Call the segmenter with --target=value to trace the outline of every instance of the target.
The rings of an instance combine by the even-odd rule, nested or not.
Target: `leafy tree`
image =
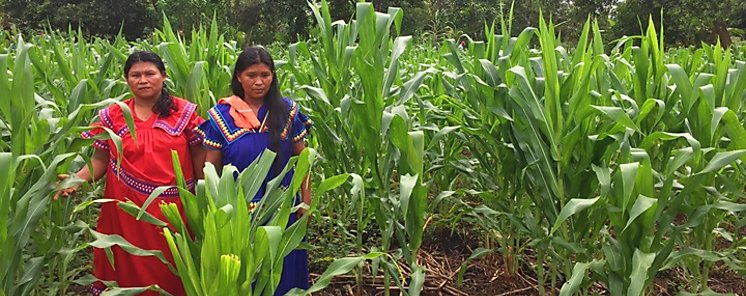
[[[176,30],[189,31],[193,28],[199,27],[199,24],[208,25],[214,16],[217,20],[217,24],[221,27],[232,27],[236,24],[233,20],[235,15],[234,8],[238,1],[230,0],[204,0],[200,1],[188,0],[157,0],[156,5],[158,11],[163,11],[167,16],[172,26]]]
[[[475,38],[481,39],[482,37],[485,23],[490,24],[495,20],[499,19],[501,6],[508,2],[503,0],[499,1],[467,0],[458,2],[447,0],[429,0],[429,7],[432,17],[428,30],[437,32],[442,29],[442,26],[449,26],[454,27]],[[507,7],[509,8],[509,2]]]
[[[484,33],[484,25],[499,24],[500,15],[505,13],[506,19],[512,6],[513,10],[513,20],[512,25],[513,33],[516,34],[525,28],[537,26],[540,13],[541,11],[545,18],[552,18],[553,22],[560,25],[556,30],[573,40],[578,30],[573,22],[565,22],[570,19],[569,15],[571,3],[569,0],[527,0],[523,1],[501,0],[497,1],[477,0],[452,1],[448,0],[429,0],[429,6],[433,16],[446,19],[445,23],[449,24],[474,38],[481,39]],[[433,19],[434,23],[443,23],[445,22]]]
[[[134,39],[145,34],[159,22],[159,18],[153,3],[147,0],[133,0],[129,1],[107,0],[78,1],[72,0],[6,0],[1,2],[0,6],[12,23],[16,24],[20,28],[29,30],[40,29],[48,24],[53,28],[65,30],[69,27],[75,28],[79,27],[89,34],[104,36],[111,36],[117,34],[121,27],[123,35],[129,39]]]
[[[574,0],[569,8],[569,15],[568,17],[570,26],[576,28],[578,35],[583,23],[588,17],[597,20],[601,28],[610,28],[614,11],[614,10],[622,0]]]
[[[425,27],[429,19],[432,18],[428,5],[429,0],[373,0],[372,3],[377,11],[386,12],[390,6],[403,8],[404,16],[402,22],[402,34],[411,35],[421,32]],[[351,0],[328,0],[331,17],[335,20],[349,20],[354,13],[357,1]]]
[[[291,0],[265,1],[257,0],[237,0],[235,9],[236,13],[234,17],[236,21],[236,26],[247,34],[247,43],[268,44],[274,42],[291,42],[296,41],[299,35],[305,37],[308,33],[310,17],[310,9],[305,1]]]
[[[746,1],[735,0],[710,1],[706,0],[628,0],[621,3],[616,13],[616,24],[611,28],[616,36],[639,34],[641,26],[647,27],[648,15],[652,16],[654,22],[659,25],[662,17],[667,43],[671,43],[687,45],[697,44],[701,41],[713,43],[719,39],[723,45],[729,45],[731,40],[728,28],[746,28]]]

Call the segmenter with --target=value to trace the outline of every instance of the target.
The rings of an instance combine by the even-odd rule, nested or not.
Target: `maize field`
[[[708,286],[712,271],[723,270],[746,276],[746,45],[727,47],[704,44],[695,48],[667,48],[664,27],[652,25],[636,36],[606,41],[596,22],[588,19],[577,44],[564,44],[549,17],[519,32],[512,31],[510,15],[485,28],[486,36],[469,36],[465,49],[449,38],[436,47],[399,34],[404,11],[394,8],[377,13],[371,3],[358,3],[352,20],[331,20],[327,3],[311,4],[315,21],[315,38],[288,45],[268,47],[277,62],[282,94],[295,99],[315,122],[307,151],[293,160],[298,177],[309,171],[314,199],[308,215],[284,230],[300,178],[288,189],[268,188],[263,209],[248,220],[245,197],[251,197],[273,160],[269,152],[236,178],[221,177],[210,166],[195,193],[180,189],[187,221],[181,221],[175,206],[160,205],[178,231],[164,233],[177,260],[172,270],[181,276],[189,295],[272,295],[279,276],[282,256],[297,246],[313,247],[336,248],[325,271],[307,291],[294,291],[295,296],[321,292],[336,276],[352,272],[357,287],[380,277],[384,295],[427,295],[428,269],[418,257],[431,228],[467,229],[479,245],[453,276],[462,280],[471,262],[489,255],[501,259],[499,268],[509,274],[530,272],[537,281],[531,295],[654,295],[656,276],[674,270],[689,283],[678,288],[683,295],[719,295]],[[84,186],[76,197],[52,201],[59,174],[74,172],[91,161],[92,141],[79,138],[95,118],[97,110],[130,96],[121,71],[127,55],[136,50],[153,50],[166,61],[170,91],[196,104],[203,118],[219,98],[230,95],[231,68],[242,46],[225,38],[215,24],[177,35],[167,22],[145,40],[87,38],[79,31],[47,31],[36,36],[0,31],[0,295],[74,295],[74,287],[93,283],[89,265],[91,249],[117,245],[141,256],[164,256],[140,250],[120,238],[95,232],[96,205],[111,201],[101,197],[103,181]],[[148,223],[161,225],[137,206],[124,203],[119,206]],[[108,295],[128,295],[159,287],[119,288],[113,283]],[[339,247],[313,243],[340,240]]]

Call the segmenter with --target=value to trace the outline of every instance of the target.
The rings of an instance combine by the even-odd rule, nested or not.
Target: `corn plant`
[[[386,288],[393,282],[408,294],[418,294],[425,277],[424,269],[416,263],[426,217],[438,224],[479,226],[481,244],[470,260],[498,251],[510,273],[529,265],[537,275],[539,293],[586,294],[601,283],[612,295],[649,293],[653,278],[662,270],[678,268],[690,279],[686,291],[709,294],[709,271],[717,265],[743,271],[745,240],[737,235],[746,224],[743,193],[746,140],[743,106],[746,90],[746,68],[743,45],[725,49],[716,44],[684,49],[666,49],[663,28],[652,23],[641,34],[607,42],[595,21],[587,21],[578,42],[569,47],[556,36],[551,20],[512,34],[511,13],[501,17],[499,30],[486,25],[484,41],[461,36],[470,42],[464,50],[448,39],[439,46],[412,44],[409,36],[398,36],[403,11],[395,8],[377,14],[370,3],[359,3],[350,21],[332,21],[328,3],[324,2],[309,5],[317,25],[315,38],[272,51],[289,62],[277,60],[279,82],[314,119],[316,131],[308,144],[318,150],[317,175],[332,176],[314,190],[316,204],[325,188],[337,188],[315,209],[354,243],[358,257],[340,259],[307,291],[292,291],[296,295],[318,292],[334,277],[354,269],[362,286],[363,261],[372,259],[372,274],[383,271]],[[91,144],[75,137],[93,117],[93,110],[114,103],[128,94],[121,80],[121,63],[134,48],[155,50],[166,60],[171,91],[197,103],[202,114],[229,91],[230,67],[239,49],[235,41],[225,40],[214,22],[186,33],[174,32],[168,21],[148,39],[130,43],[119,36],[110,41],[85,37],[80,30],[50,31],[23,39],[18,32],[0,32],[0,164],[6,173],[0,180],[0,295],[62,294],[81,271],[73,259],[89,246],[104,248],[118,245],[140,255],[166,257],[162,254],[138,250],[119,237],[86,232],[90,205],[109,201],[92,199],[97,187],[76,206],[72,199],[49,203],[46,198],[54,187],[54,175],[74,170],[87,163],[86,153],[68,154]],[[277,189],[248,220],[233,219],[246,205],[222,197],[248,196],[250,172],[236,179],[214,175],[194,193],[183,192],[187,220],[179,222],[171,205],[162,208],[170,214],[172,250],[182,261],[172,266],[196,294],[218,293],[218,282],[242,292],[271,293],[277,277],[279,254],[259,250],[279,241],[294,245],[304,225],[284,227],[285,216],[293,215],[288,192]],[[126,294],[158,287],[113,288],[109,293]],[[414,271],[409,279],[401,275],[401,260]],[[127,203],[119,205],[137,216],[140,210]],[[82,284],[96,280],[88,277],[76,281]],[[374,245],[363,239],[372,232]],[[247,228],[252,237],[237,236]],[[141,214],[141,219],[164,225]]]
[[[424,134],[420,131],[412,131],[413,123],[402,105],[416,93],[426,72],[419,73],[399,87],[393,83],[399,79],[399,59],[410,41],[410,36],[397,37],[391,41],[390,33],[393,28],[398,33],[402,15],[401,9],[391,7],[387,13],[376,13],[371,3],[357,3],[355,20],[350,24],[339,21],[331,23],[327,1],[322,1],[320,8],[310,3],[319,28],[319,55],[313,55],[306,43],[292,45],[290,58],[292,77],[312,100],[310,100],[312,114],[324,119],[319,121],[318,144],[328,162],[339,164],[331,170],[359,173],[365,183],[361,192],[375,192],[372,196],[358,200],[355,211],[358,219],[356,232],[359,248],[362,253],[361,236],[371,213],[382,234],[382,250],[389,250],[393,237],[399,242],[401,253],[413,270],[409,293],[418,294],[424,282],[424,270],[416,264],[417,251],[421,244],[427,191],[423,181]],[[396,260],[384,261],[386,287],[392,278],[401,286]],[[311,73],[302,72],[297,65],[303,53],[312,61],[313,68]],[[392,178],[401,184],[398,194],[391,186]],[[345,143],[348,152],[341,152],[335,143]],[[361,155],[365,161],[358,161]],[[370,206],[374,211],[366,210]]]
[[[518,240],[501,239],[502,252],[510,254],[505,244],[521,249],[526,246],[535,249],[539,264],[534,265],[539,278],[539,292],[543,293],[544,280],[548,279],[554,288],[561,275],[570,280],[565,285],[577,284],[589,269],[615,293],[642,294],[663,263],[679,256],[670,255],[674,241],[687,239],[687,232],[700,233],[697,242],[710,242],[717,226],[730,213],[741,211],[738,204],[724,210],[722,204],[736,201],[721,191],[699,191],[709,187],[736,189],[742,181],[737,169],[725,170],[734,182],[721,183],[717,174],[694,173],[712,159],[714,168],[729,167],[719,158],[740,153],[740,135],[743,127],[726,104],[738,109],[743,96],[740,63],[731,61],[728,53],[717,48],[686,58],[685,66],[695,74],[689,75],[677,64],[665,64],[663,37],[652,24],[643,35],[619,40],[612,56],[607,56],[598,26],[587,21],[573,54],[559,46],[552,25],[540,20],[538,29],[528,28],[516,37],[511,37],[504,24],[502,35],[496,35],[488,28],[487,44],[474,40],[466,51],[459,50],[453,41],[445,43],[445,57],[452,67],[444,74],[439,93],[451,114],[447,121],[462,126],[461,131],[472,136],[468,146],[482,169],[493,174],[473,174],[485,206],[473,207],[454,202],[469,209],[461,212],[477,218],[477,224],[495,228],[499,238],[520,233],[529,236],[528,246]],[[688,149],[694,151],[694,161],[681,163],[693,177],[683,196],[676,191],[653,195],[652,185],[665,181],[659,172],[671,164],[671,160]],[[686,252],[690,264],[674,261],[695,271],[695,278],[707,278],[696,272],[709,270],[710,262],[698,267],[702,260],[733,262],[735,254],[716,256],[704,250],[712,250],[712,245],[703,245],[699,251]],[[682,227],[667,228],[677,215],[696,216],[698,222]],[[585,212],[581,219],[567,219],[575,212],[599,202],[608,206],[606,214],[601,210]],[[595,246],[584,242],[609,242],[600,260]],[[685,184],[674,168],[668,176],[673,184]],[[627,181],[612,182],[612,168],[620,164],[614,180],[626,175]],[[645,181],[634,188],[632,172],[647,172],[635,178]],[[527,49],[532,37],[538,37],[539,50]],[[653,220],[638,220],[630,214],[635,203],[636,215],[645,215]],[[718,152],[704,157],[698,149],[703,146]],[[712,70],[698,59],[711,55]],[[483,256],[489,249],[479,249],[473,256]],[[611,230],[606,230],[605,219],[611,219]],[[616,204],[608,200],[613,197],[623,199]],[[685,201],[688,207],[670,206]],[[653,199],[664,206],[652,206]],[[576,290],[565,288],[563,293]]]
[[[211,164],[207,164],[205,170],[205,180],[198,185],[195,193],[188,191],[179,166],[175,165],[181,200],[184,208],[185,219],[174,202],[159,205],[170,224],[156,219],[145,212],[152,200],[168,187],[160,187],[139,207],[128,204],[119,204],[127,212],[144,221],[164,228],[164,235],[174,259],[175,271],[181,277],[187,295],[273,295],[282,274],[283,258],[302,243],[305,236],[309,217],[315,210],[318,201],[314,201],[306,215],[289,224],[290,215],[295,215],[293,204],[304,177],[309,171],[315,158],[313,150],[306,149],[299,157],[292,157],[283,171],[267,183],[265,195],[252,212],[248,203],[258,191],[271,167],[275,156],[274,152],[267,150],[241,173],[229,165],[224,167],[220,176]],[[349,272],[355,265],[350,263],[376,258],[381,254],[372,253],[361,257],[351,257],[332,264],[319,281],[307,291],[295,289],[294,294],[302,295],[323,289],[333,276]],[[319,184],[314,192],[319,195],[344,183],[348,177],[347,173],[326,179]],[[283,178],[294,167],[295,174],[289,188],[283,189],[280,185]],[[128,290],[118,288],[112,293],[123,293]],[[180,163],[174,152],[174,164]],[[155,252],[147,255],[161,256]]]
[[[268,184],[266,193],[250,220],[248,202],[258,190],[271,166],[274,154],[266,152],[234,180],[233,175],[235,168],[229,167],[224,168],[222,178],[218,176],[214,168],[208,163],[204,188],[200,188],[195,195],[183,189],[180,195],[187,217],[183,221],[175,204],[161,205],[161,209],[173,226],[174,230],[164,229],[164,234],[174,257],[176,268],[183,282],[188,295],[213,295],[217,293],[233,295],[272,295],[279,282],[284,257],[299,245],[305,234],[307,216],[301,218],[286,230],[293,198],[298,191],[300,183],[308,168],[308,153],[304,154],[306,163],[299,165],[291,190],[280,190],[279,185],[286,172],[294,165],[294,161],[290,162],[284,172]],[[194,238],[190,236],[186,225],[194,225]],[[181,189],[185,188],[184,180],[180,180]]]
[[[224,35],[218,32],[218,26],[214,17],[208,30],[201,26],[192,31],[190,40],[185,40],[186,37],[174,32],[167,17],[164,16],[163,28],[156,31],[154,40],[157,44],[154,50],[161,55],[168,66],[169,77],[173,84],[173,91],[184,98],[197,104],[199,113],[205,115],[208,109],[216,103],[219,98],[225,97],[230,94],[230,81],[232,71],[229,66],[235,61],[240,50],[234,42],[230,43],[224,40]]]
[[[91,93],[79,93],[74,91],[57,93],[50,87],[36,93],[34,69],[38,73],[45,61],[41,60],[40,49],[26,42],[19,36],[15,43],[16,48],[13,56],[0,55],[0,91],[7,96],[0,104],[0,129],[4,143],[0,148],[3,166],[0,226],[2,226],[0,256],[0,295],[28,295],[34,292],[38,285],[44,285],[53,294],[64,291],[75,272],[68,269],[75,254],[85,248],[86,244],[75,240],[81,236],[78,217],[72,201],[50,203],[49,194],[53,192],[57,174],[64,171],[77,153],[70,153],[90,144],[90,140],[71,140],[72,136],[86,129],[81,127],[97,108],[118,102],[114,100],[90,100]],[[66,101],[58,96],[64,96],[71,100],[80,100],[70,113],[66,112],[66,106],[58,103]],[[45,268],[58,273],[57,277],[41,277]],[[58,43],[64,39],[53,36],[49,38],[59,38]]]

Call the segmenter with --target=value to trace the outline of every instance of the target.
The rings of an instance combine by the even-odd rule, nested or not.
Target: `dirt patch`
[[[533,280],[519,273],[510,275],[506,273],[501,254],[493,253],[481,259],[469,262],[463,277],[463,282],[458,284],[458,276],[462,263],[467,260],[478,246],[478,240],[447,229],[438,229],[427,235],[419,254],[419,263],[427,268],[427,276],[422,295],[457,295],[461,296],[478,295],[539,295]],[[384,295],[383,278],[380,274],[375,278],[368,274],[363,276],[365,285],[359,289],[356,283],[354,274],[335,278],[329,287],[316,295],[344,296],[353,295]],[[390,295],[401,295],[397,287],[391,287]],[[323,270],[312,270],[312,275],[318,276]]]
[[[502,253],[493,253],[481,259],[469,262],[463,277],[463,282],[459,284],[457,280],[462,263],[467,260],[478,246],[479,240],[459,233],[441,229],[428,233],[419,254],[419,263],[427,268],[427,278],[421,295],[456,295],[460,296],[483,295],[499,296],[518,295],[539,295],[537,282],[532,270],[525,265],[516,272],[511,274],[507,272]],[[354,274],[335,278],[328,288],[314,295],[346,296],[355,295],[384,295],[383,280],[380,274],[374,278],[368,274],[363,275],[364,285],[358,288]],[[746,277],[738,274],[724,266],[717,266],[711,271],[708,286],[714,291],[720,293],[733,293],[737,295],[746,295]],[[683,272],[677,268],[660,272],[652,284],[650,295],[677,295],[679,291],[688,289],[688,281]],[[593,285],[590,292],[595,295],[610,295],[603,284],[598,283]],[[558,291],[546,287],[545,291],[546,295],[558,295]],[[400,295],[398,288],[392,286],[390,295]],[[311,270],[316,277],[324,270]]]
[[[723,268],[717,268],[710,273],[710,277],[708,281],[708,285],[713,291],[721,293],[734,293],[738,295],[746,295],[746,276],[738,275],[733,271],[729,269]]]

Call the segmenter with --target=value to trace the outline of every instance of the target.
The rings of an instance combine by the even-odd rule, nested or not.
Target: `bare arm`
[[[301,198],[304,203],[310,206],[311,202],[310,176],[307,174],[304,178],[301,187]],[[293,155],[298,155],[304,150],[306,146],[303,141],[299,141],[293,144]],[[299,210],[299,214],[303,215],[305,213],[305,209]]]
[[[95,180],[101,179],[106,172],[107,164],[109,160],[109,152],[105,150],[100,149],[96,149],[91,159],[92,173],[89,166],[84,166],[81,170],[76,173],[76,176],[88,182]]]
[[[205,164],[206,158],[206,149],[201,145],[189,145],[190,153],[192,158],[193,172],[195,179],[204,179],[204,174],[203,169]]]
[[[220,174],[223,165],[222,164],[222,151],[218,150],[209,149],[205,149],[205,163],[210,163],[214,165],[217,172]]]
[[[108,162],[110,157],[108,151],[100,149],[96,149],[91,159],[91,166],[86,165],[80,170],[76,174],[77,177],[88,182],[101,179],[106,172]],[[66,188],[59,191],[55,194],[54,199],[58,199],[60,195],[68,196],[77,190],[77,186]],[[60,175],[57,177],[61,180],[67,179],[68,175]]]

